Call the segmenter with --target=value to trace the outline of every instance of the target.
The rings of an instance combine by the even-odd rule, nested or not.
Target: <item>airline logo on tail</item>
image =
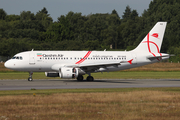
[[[158,33],[153,33],[155,34],[150,35],[156,38],[158,38],[159,34],[158,36]]]

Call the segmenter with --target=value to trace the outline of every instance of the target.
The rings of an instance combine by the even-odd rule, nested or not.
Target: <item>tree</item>
[[[0,20],[4,20],[7,14],[6,13],[3,9],[0,9]]]
[[[131,8],[128,6],[127,5],[124,13],[123,11],[123,16],[122,17],[124,21],[126,21],[130,18],[131,12]]]
[[[114,14],[115,15],[119,18],[120,18],[116,10],[114,9],[111,14],[111,15]]]
[[[136,17],[138,17],[138,14],[136,10],[133,10],[130,15],[130,18],[134,20],[135,20]]]
[[[42,24],[45,28],[46,29],[50,26],[53,21],[53,20],[48,13],[48,12],[45,7],[40,11],[36,13],[38,14],[35,15],[36,20],[41,21]]]
[[[47,14],[48,12],[46,8],[45,7],[40,11],[38,12],[40,13]]]
[[[21,11],[20,18],[22,20],[35,20],[35,18],[34,13],[31,13],[31,11],[23,11],[22,13]]]
[[[18,15],[7,15],[5,18],[5,19],[7,22],[14,21],[19,21],[20,20],[20,16]]]

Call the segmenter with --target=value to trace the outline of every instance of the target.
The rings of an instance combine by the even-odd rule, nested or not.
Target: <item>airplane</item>
[[[88,74],[89,76],[85,79],[88,81],[95,81],[91,73],[101,72],[105,72],[118,71],[137,67],[157,62],[163,60],[168,59],[171,55],[164,53],[160,53],[160,51],[164,35],[167,22],[157,22],[155,26],[151,30],[135,49],[130,51],[105,51],[107,50],[101,51],[33,51],[35,50],[18,53],[4,64],[6,68],[18,71],[25,71],[29,72],[29,76],[28,81],[33,81],[32,74],[33,76],[33,72],[45,72],[46,77],[58,77],[68,79],[76,78],[79,81],[83,81],[84,79],[83,75]]]

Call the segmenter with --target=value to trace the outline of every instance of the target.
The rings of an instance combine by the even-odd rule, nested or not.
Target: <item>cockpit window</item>
[[[12,59],[16,59],[15,55],[13,58],[12,56]]]
[[[11,58],[14,59],[23,60],[23,57],[21,56],[15,56]]]

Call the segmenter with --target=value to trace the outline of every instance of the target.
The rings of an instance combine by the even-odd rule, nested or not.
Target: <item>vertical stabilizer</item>
[[[152,53],[160,53],[160,51],[164,35],[167,22],[158,22],[151,30],[142,41],[133,51],[149,52]]]

